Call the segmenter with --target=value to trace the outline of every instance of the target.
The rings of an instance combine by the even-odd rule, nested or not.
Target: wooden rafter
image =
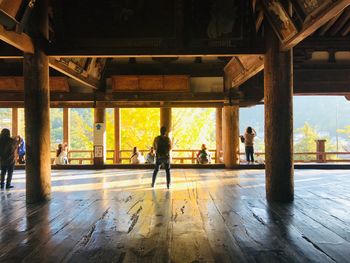
[[[339,18],[334,24],[330,30],[330,34],[331,36],[335,36],[343,27],[350,18],[350,10],[348,7],[341,15]]]
[[[264,18],[264,14],[262,10],[260,10],[257,17],[255,22],[255,26],[256,32],[258,32],[262,24]]]
[[[22,4],[22,0],[3,0],[0,5],[0,9],[4,11],[3,12],[7,13],[6,14],[14,19],[15,19],[17,13],[19,9]]]
[[[70,77],[83,84],[84,85],[93,89],[97,89],[97,87],[98,83],[84,76],[83,76],[72,69],[63,65],[55,60],[55,58],[50,58],[49,61],[49,66],[62,73],[65,75]]]
[[[330,4],[320,12],[306,21],[296,35],[295,35],[286,42],[282,44],[282,50],[287,50],[293,47],[299,43],[314,32],[319,28],[324,25],[333,18],[343,11],[346,7],[350,5],[350,0],[337,0]]]
[[[321,27],[319,31],[319,35],[324,36],[326,33],[333,25],[337,20],[340,17],[341,13],[337,15],[330,20],[325,25]]]
[[[350,31],[350,20],[348,20],[348,21],[343,28],[340,33],[341,35],[341,36],[345,37]]]
[[[230,82],[230,87],[235,88],[239,87],[239,86],[262,70],[264,67],[264,63],[263,56],[259,56],[241,55],[242,56],[233,57],[228,64],[224,68],[225,75],[225,79],[228,79]]]
[[[26,53],[30,53],[33,54],[34,52],[34,46],[32,40],[27,34],[23,33],[17,33],[14,31],[10,31],[5,29],[4,26],[0,25],[0,39],[12,46]]]

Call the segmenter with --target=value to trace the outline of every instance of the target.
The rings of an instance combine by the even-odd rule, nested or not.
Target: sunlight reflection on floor
[[[52,183],[52,192],[63,192],[67,193],[72,192],[95,191],[106,190],[115,192],[126,191],[149,191],[153,190],[150,185],[153,171],[148,169],[140,170],[111,170],[53,170],[51,179]],[[191,170],[191,173],[185,173],[183,169],[172,170],[172,180],[171,191],[182,191],[188,189],[188,184],[195,184],[196,189],[216,188],[220,185],[235,185],[241,188],[250,188],[265,187],[265,176],[263,171],[259,170],[243,170],[239,171],[225,170],[219,170],[221,173],[217,173],[218,170]],[[10,192],[25,192],[25,174],[23,170],[21,171],[16,171],[13,182],[17,187]],[[165,173],[162,170],[158,175],[157,181],[154,190],[166,189]],[[316,176],[311,178],[299,178],[295,180],[295,183],[321,180],[323,177]],[[303,171],[303,175],[316,173],[314,171]],[[319,175],[319,170],[317,173]]]

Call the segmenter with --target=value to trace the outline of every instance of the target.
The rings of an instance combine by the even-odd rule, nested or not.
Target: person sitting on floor
[[[25,146],[25,142],[23,138],[22,137],[18,135],[17,137],[16,135],[16,141],[18,145],[17,152],[17,159],[19,164],[25,164],[25,155],[26,151]]]
[[[134,147],[133,150],[132,157],[131,155],[130,160],[131,164],[141,164],[145,163],[145,160],[142,154],[139,152],[137,147]]]
[[[58,144],[58,148],[56,149],[56,153],[55,164],[59,165],[63,165],[68,164],[68,147],[66,143],[62,144]]]
[[[202,144],[201,150],[197,153],[197,163],[202,164],[206,164],[211,163],[211,157],[209,151],[208,152],[207,148],[205,144]]]
[[[149,152],[146,157],[146,163],[153,164],[155,163],[155,154],[154,147],[151,147]]]

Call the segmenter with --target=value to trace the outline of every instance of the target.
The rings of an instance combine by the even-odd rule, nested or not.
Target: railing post
[[[326,162],[325,145],[326,140],[324,139],[322,140],[315,140],[316,144],[316,153],[317,151],[316,158],[317,162],[322,163]]]
[[[121,155],[120,151],[121,147],[121,132],[120,134],[121,126],[121,116],[120,109],[118,108],[114,108],[114,135],[115,139],[114,148],[114,163],[121,163],[121,159],[120,161]]]
[[[67,143],[68,149],[70,149],[70,109],[68,108],[63,108],[63,142]]]
[[[105,108],[95,108],[94,111],[94,146],[93,163],[95,166],[100,168],[104,165],[106,158],[106,125]]]
[[[192,164],[196,163],[195,162],[195,153],[192,149]]]
[[[17,136],[18,134],[18,108],[12,108],[12,136]],[[23,135],[20,136],[23,137]]]
[[[222,107],[218,108],[216,108],[216,150],[215,159],[213,159],[216,163],[220,163],[220,153],[222,150]]]

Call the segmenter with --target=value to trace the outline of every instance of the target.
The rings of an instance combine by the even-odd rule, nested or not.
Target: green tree
[[[315,152],[316,150],[316,144],[315,140],[319,139],[319,135],[315,128],[310,125],[306,122],[305,122],[304,126],[301,127],[296,130],[297,139],[299,134],[300,138],[296,140],[295,144],[294,145],[294,152],[306,152],[304,153],[311,152]],[[310,155],[299,155],[301,156],[296,156],[296,159],[305,160],[314,160],[315,158],[314,156]]]
[[[113,158],[113,152],[108,152],[108,150],[114,150],[115,139],[114,134],[114,110],[110,108],[108,109],[106,109],[106,142],[107,154],[107,158]],[[113,160],[106,160],[107,163],[113,163]]]
[[[322,138],[320,136],[316,129],[310,125],[306,122],[303,127],[300,128],[296,130],[297,134],[302,137],[301,138],[297,140],[297,141],[294,145],[294,152],[316,152],[316,140],[321,139],[325,139],[326,140],[325,151],[327,152],[331,152],[336,150],[336,145],[334,144],[329,136],[322,136]],[[296,159],[307,160],[315,160],[316,157],[312,155],[304,155],[302,156],[297,156]],[[328,160],[336,158],[336,156],[334,155],[327,155]]]
[[[216,122],[216,110],[212,108],[172,108],[173,120],[173,149],[190,150],[199,150],[202,144],[205,143],[208,149],[216,149],[216,132],[215,128]],[[189,157],[190,152],[174,152],[172,157]]]
[[[92,150],[93,146],[93,109],[71,109],[70,135],[71,137],[70,150]],[[86,157],[84,158],[90,157],[88,153],[83,153],[79,154],[74,154],[74,157],[81,158]]]
[[[137,146],[141,150],[148,150],[152,145],[154,137],[159,134],[159,126],[160,112],[159,108],[125,108],[121,110],[121,150],[132,150],[133,147]],[[124,158],[129,158],[131,154],[127,153],[123,153],[122,156]]]
[[[51,128],[50,132],[51,138],[50,137],[51,143],[51,150],[54,151],[57,147],[58,144],[63,142],[63,110],[58,108],[51,108],[50,111],[50,128]]]
[[[10,129],[11,131],[12,125],[12,113],[11,108],[1,108],[0,111],[0,131],[4,128]]]
[[[211,108],[175,108],[172,110],[173,118],[173,149],[199,149],[204,142],[209,149],[215,149],[216,145],[216,135],[215,126],[216,122],[215,120],[216,116],[215,109]]]

